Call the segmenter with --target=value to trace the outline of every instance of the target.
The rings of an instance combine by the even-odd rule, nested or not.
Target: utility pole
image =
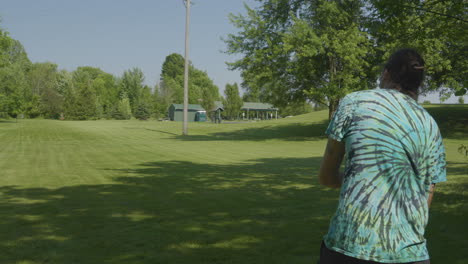
[[[184,99],[183,120],[183,136],[188,135],[188,123],[187,125],[188,119],[188,89],[189,67],[188,53],[189,43],[189,35],[190,13],[190,0],[185,0],[186,12],[186,17],[185,38],[185,57],[184,78]]]

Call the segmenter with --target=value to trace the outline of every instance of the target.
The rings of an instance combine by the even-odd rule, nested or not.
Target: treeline
[[[5,30],[0,29],[0,118],[23,116],[27,118],[41,117],[46,118],[74,120],[88,120],[105,118],[110,119],[129,119],[133,117],[144,120],[151,117],[162,118],[166,116],[168,107],[172,103],[183,103],[184,59],[180,54],[172,54],[168,56],[163,64],[160,83],[152,88],[145,84],[145,77],[140,68],[127,69],[121,76],[115,76],[98,68],[85,66],[72,71],[60,70],[56,64],[50,62],[34,63],[30,61],[24,48],[19,41],[12,39]],[[190,65],[189,88],[189,104],[200,104],[206,109],[211,109],[214,105],[214,101],[221,99],[217,87],[205,72]]]

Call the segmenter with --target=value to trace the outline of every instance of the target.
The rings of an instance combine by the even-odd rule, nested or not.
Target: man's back
[[[428,218],[427,198],[430,184],[445,181],[445,152],[437,125],[427,112],[410,97],[395,90],[376,89],[353,93],[347,96],[340,102],[340,106],[327,131],[330,137],[346,143],[346,165],[344,179],[340,195],[340,202],[336,213],[331,222],[330,229],[324,240],[327,247],[333,250],[356,258],[382,262],[409,262],[429,259],[424,236],[424,231]]]

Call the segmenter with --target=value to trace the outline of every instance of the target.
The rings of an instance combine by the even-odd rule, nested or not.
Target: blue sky
[[[121,75],[124,70],[134,67],[142,68],[148,85],[154,86],[159,79],[162,64],[166,56],[175,52],[183,55],[185,34],[185,7],[182,0],[86,0],[74,1],[52,0],[1,0],[0,7],[1,27],[9,32],[12,37],[19,40],[24,46],[30,59],[34,62],[52,61],[60,67],[71,71],[80,66],[93,66],[116,75]],[[196,0],[191,10],[190,45],[189,57],[196,67],[206,71],[222,91],[226,83],[241,82],[239,72],[229,71],[225,63],[236,58],[222,52],[226,47],[221,38],[237,31],[229,22],[228,13],[245,13],[244,2],[252,6],[256,3],[252,0]]]
[[[147,84],[153,86],[158,82],[162,64],[166,56],[175,52],[183,54],[184,50],[185,24],[185,7],[182,0],[85,0],[75,1],[53,0],[0,0],[1,27],[9,32],[12,37],[19,40],[24,46],[32,62],[42,62],[49,61],[58,64],[59,68],[72,71],[79,66],[93,66],[115,75],[121,75],[123,71],[135,67],[141,68],[145,75]],[[191,10],[190,43],[190,59],[197,68],[205,70],[222,92],[227,83],[241,82],[240,72],[228,70],[225,62],[232,61],[237,57],[221,52],[227,48],[221,38],[237,31],[229,22],[228,13],[245,13],[244,3],[255,7],[255,0],[196,0]],[[438,104],[437,95],[430,95],[429,100]],[[455,102],[457,98],[453,97],[446,102]],[[468,96],[464,100],[468,102]]]

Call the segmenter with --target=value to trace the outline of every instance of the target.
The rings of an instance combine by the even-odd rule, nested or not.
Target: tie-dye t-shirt
[[[446,181],[445,152],[441,136],[437,125],[433,118],[412,98],[395,90],[377,89],[352,93],[343,98],[326,132],[329,137],[338,141],[344,141],[346,148],[344,180],[341,188],[338,208],[331,221],[328,233],[324,238],[325,245],[330,249],[355,258],[385,263],[401,263],[425,260],[429,259],[424,233],[428,220],[428,199],[430,184]]]

